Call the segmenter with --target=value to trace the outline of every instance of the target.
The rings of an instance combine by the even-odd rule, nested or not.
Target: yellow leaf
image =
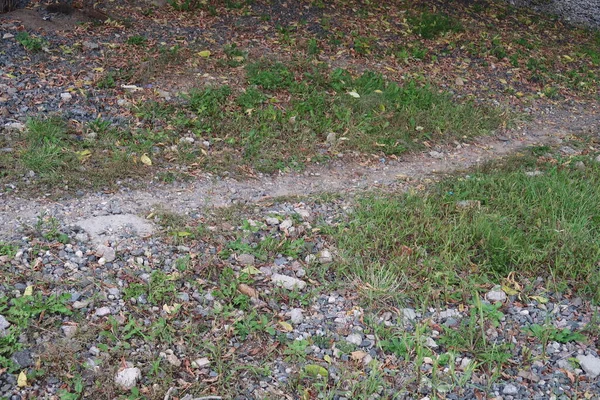
[[[152,164],[152,160],[146,155],[148,154],[144,154],[140,157],[140,161],[144,164],[148,166],[151,166]]]
[[[563,55],[564,59],[570,62],[573,61],[573,58],[568,55]]]
[[[286,332],[290,332],[294,330],[293,329],[292,325],[287,322],[283,321],[280,321],[279,324]]]
[[[262,274],[260,273],[262,272],[255,267],[253,266],[249,266],[241,270],[242,273],[246,273],[250,275],[255,275]]]
[[[359,361],[366,357],[367,353],[363,351],[355,351],[351,353],[351,358],[354,360]]]
[[[17,382],[18,387],[23,387],[27,386],[27,377],[24,371],[21,371],[21,372],[18,377]]]
[[[516,290],[505,285],[504,286],[503,284],[502,289],[507,295],[515,295],[519,293],[520,292]]]
[[[178,233],[177,231],[175,235],[178,237],[187,237],[192,235],[191,232],[183,231],[179,231]]]
[[[374,93],[382,94],[383,92],[380,90],[374,90]]]
[[[331,363],[332,361],[331,357],[329,355],[325,354],[323,358],[327,363]]]
[[[540,296],[530,296],[531,299],[535,300],[540,303],[543,304],[547,303],[549,300],[547,298]]]
[[[76,152],[77,157],[80,162],[84,161],[90,157],[91,155],[91,151],[89,150],[84,150]]]
[[[353,91],[348,92],[346,93],[355,98],[360,98],[360,96],[357,92]]]
[[[501,83],[506,85],[507,83],[508,82],[504,79],[499,79],[499,80]]]
[[[316,377],[316,376],[320,376],[326,378],[328,377],[328,371],[324,367],[317,365],[307,365],[304,367],[304,371],[309,375]]]
[[[27,286],[24,291],[23,296],[32,296],[33,292],[33,286],[29,285],[31,286]]]
[[[203,50],[205,51],[201,51],[197,53],[200,56],[206,58],[210,57],[211,53],[209,50]]]

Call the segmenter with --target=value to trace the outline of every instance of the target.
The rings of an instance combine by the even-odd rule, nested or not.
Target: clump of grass
[[[420,14],[409,16],[408,20],[411,25],[414,32],[425,39],[433,39],[450,32],[459,32],[463,30],[462,24],[457,20],[445,14],[439,13],[424,12]]]
[[[248,82],[251,84],[260,86],[266,90],[274,90],[285,89],[291,86],[295,75],[282,63],[278,62],[271,62],[268,60],[262,60],[247,65],[246,69]]]
[[[484,282],[490,279],[498,280],[513,271],[524,277],[543,276],[574,285],[580,292],[600,300],[597,289],[599,282],[597,261],[600,255],[600,220],[596,209],[600,196],[600,165],[591,165],[584,171],[549,163],[539,166],[545,173],[536,177],[525,175],[523,166],[472,174],[469,178],[454,178],[442,183],[428,193],[387,196],[371,196],[361,201],[350,222],[336,236],[340,247],[346,256],[346,266],[350,273],[364,278],[364,270],[373,265],[386,265],[386,275],[392,268],[398,276],[411,282],[409,286],[425,293],[433,288],[443,292],[460,292],[459,288],[467,282]]]
[[[31,52],[37,52],[41,51],[46,43],[43,39],[31,36],[28,32],[22,31],[17,34],[15,38],[25,49]]]

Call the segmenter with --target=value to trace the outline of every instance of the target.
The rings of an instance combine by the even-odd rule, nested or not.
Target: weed
[[[143,36],[139,35],[133,35],[127,39],[126,43],[130,45],[137,46],[145,46],[147,43],[147,38]]]
[[[25,49],[31,52],[38,52],[42,50],[47,44],[45,40],[35,37],[31,36],[28,32],[23,31],[16,34],[15,38]]]
[[[111,71],[109,71],[100,79],[96,82],[96,86],[100,89],[108,89],[115,88],[116,86],[115,77],[115,73]]]
[[[580,342],[584,342],[588,339],[583,334],[571,331],[568,327],[561,330],[553,326],[534,324],[532,324],[522,329],[527,333],[535,337],[544,343],[550,341],[554,341],[560,343],[566,343],[575,341]]]
[[[414,282],[429,282],[425,285],[417,284],[426,294],[432,284],[444,293],[452,287],[504,277],[514,269],[524,276],[549,275],[575,283],[580,290],[598,299],[598,293],[594,288],[598,283],[595,264],[600,250],[600,240],[591,240],[600,229],[600,220],[594,217],[593,199],[600,201],[600,192],[592,183],[600,179],[600,169],[595,166],[583,172],[558,167],[550,163],[535,166],[546,169],[544,175],[532,179],[522,171],[530,167],[526,158],[507,167],[471,174],[468,179],[458,178],[447,180],[429,193],[398,196],[374,196],[361,201],[348,224],[342,227],[337,237],[339,247],[347,257],[345,273],[359,275],[372,266],[385,265],[399,277]],[[482,207],[476,210],[459,208],[455,205],[462,200],[478,200]],[[576,178],[583,173],[587,174],[585,182]],[[419,267],[414,264],[418,258]]]
[[[174,281],[162,271],[154,271],[151,275],[148,288],[148,300],[155,304],[163,304],[170,303],[175,298],[176,290]]]
[[[291,86],[294,77],[291,71],[283,64],[279,62],[271,62],[267,60],[261,60],[247,65],[246,69],[248,82],[251,84],[260,86],[266,90],[270,90],[270,91],[288,88]]]
[[[426,39],[432,39],[450,32],[458,32],[463,29],[462,24],[457,20],[445,14],[437,13],[431,13],[425,11],[418,15],[413,15],[408,18],[408,20],[412,27],[415,33]]]
[[[17,368],[9,358],[12,353],[21,349],[21,345],[19,339],[19,335],[33,323],[36,323],[36,318],[43,314],[47,317],[54,315],[71,315],[72,313],[67,306],[67,303],[70,299],[70,294],[43,296],[40,292],[29,295],[24,295],[11,299],[7,297],[0,297],[0,313],[12,324],[0,339],[0,368],[8,368],[12,373]]]
[[[9,258],[13,258],[16,254],[18,250],[18,246],[16,245],[0,241],[0,256],[8,256]]]

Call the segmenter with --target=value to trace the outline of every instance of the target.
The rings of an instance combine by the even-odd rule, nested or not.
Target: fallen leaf
[[[505,285],[502,286],[502,291],[503,291],[508,295],[510,296],[515,295],[519,293],[520,292],[516,290]]]
[[[238,287],[238,289],[241,293],[246,295],[252,298],[258,298],[258,292],[253,288],[245,284],[239,284]]]
[[[17,386],[19,387],[23,387],[27,386],[27,376],[24,371],[21,371],[18,377],[17,382]]]
[[[251,275],[256,275],[261,274],[261,271],[255,267],[253,266],[248,266],[240,271],[243,273],[245,273]]]
[[[148,154],[144,154],[140,157],[140,161],[144,164],[148,166],[151,166],[152,164],[152,160],[146,155]]]
[[[357,92],[353,91],[351,91],[346,93],[350,94],[349,95],[355,98],[360,98],[360,96]]]
[[[316,376],[320,376],[326,378],[328,377],[328,371],[324,367],[317,365],[312,364],[314,365],[307,365],[304,367],[304,371],[309,375],[316,377]]]
[[[549,300],[547,298],[540,296],[530,296],[531,299],[535,300],[539,303],[542,304],[546,304]]]
[[[91,151],[89,150],[81,150],[83,151],[79,151],[75,152],[79,161],[82,162],[88,159],[91,155]]]
[[[209,50],[203,50],[205,51],[201,51],[197,53],[200,56],[206,58],[210,57],[211,53]]]
[[[465,83],[463,79],[464,78],[458,77],[455,80],[455,84],[458,86],[464,86]]]
[[[23,296],[32,296],[33,292],[33,286],[30,285],[26,287],[23,293]]]
[[[366,352],[362,351],[355,351],[351,353],[351,358],[354,360],[359,361],[363,359],[367,354]]]
[[[331,363],[332,361],[331,357],[329,355],[325,354],[323,358],[327,363]]]
[[[287,322],[283,321],[280,321],[279,324],[286,332],[290,332],[294,330],[293,329],[292,325]]]

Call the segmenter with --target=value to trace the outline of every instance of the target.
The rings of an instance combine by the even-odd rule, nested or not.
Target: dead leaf
[[[252,298],[258,298],[258,292],[253,288],[243,283],[238,285],[238,289],[241,293],[246,295]]]
[[[354,360],[359,361],[363,359],[367,354],[366,352],[362,351],[355,351],[351,353],[351,358]]]
[[[293,329],[292,325],[287,322],[283,321],[280,321],[279,324],[284,330],[284,331],[289,332],[293,331]]]
[[[145,165],[150,166],[152,165],[152,160],[146,155],[148,154],[144,154],[140,157],[140,161]]]
[[[27,386],[27,376],[24,371],[21,371],[18,377],[17,382],[17,386],[19,387],[23,387]]]

